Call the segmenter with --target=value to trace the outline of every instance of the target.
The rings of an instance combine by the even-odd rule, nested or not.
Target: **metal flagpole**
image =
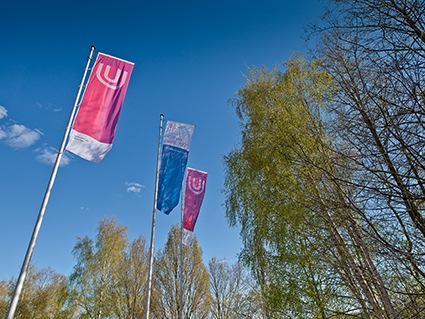
[[[36,241],[42,222],[47,205],[60,163],[65,147],[66,141],[69,134],[82,90],[89,67],[95,48],[93,45],[91,48],[87,63],[77,94],[66,129],[62,141],[60,148],[57,155],[51,175],[38,216],[26,254],[15,289],[14,294],[9,307],[6,319],[13,319],[26,276],[29,268]]]
[[[179,309],[180,307],[179,318],[183,319],[183,291],[182,287],[183,261],[183,229],[184,207],[185,187],[185,183],[183,183],[183,185],[181,195],[181,212],[180,233],[180,243],[179,270]]]
[[[147,287],[146,302],[145,319],[149,319],[150,305],[150,301],[152,282],[152,277],[154,254],[154,240],[155,230],[157,197],[158,197],[158,185],[160,162],[161,148],[161,144],[163,121],[163,114],[160,114],[160,121],[159,132],[158,145],[157,158],[156,177],[155,182],[154,199],[152,221],[151,235],[150,244],[149,261],[148,278]]]

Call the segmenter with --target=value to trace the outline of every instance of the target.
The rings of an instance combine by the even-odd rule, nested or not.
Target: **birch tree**
[[[316,52],[324,62],[325,69],[332,75],[335,84],[334,99],[329,105],[334,134],[337,138],[340,155],[344,157],[352,172],[350,180],[339,181],[352,189],[351,204],[360,213],[359,220],[363,229],[367,231],[370,243],[377,247],[375,259],[379,260],[380,268],[385,270],[387,279],[382,283],[389,292],[398,317],[414,318],[423,316],[425,301],[424,288],[425,262],[423,255],[425,240],[424,197],[425,193],[424,146],[424,132],[425,39],[423,30],[425,26],[425,1],[377,0],[357,1],[335,1],[325,16],[323,28],[319,29],[319,45]]]
[[[158,252],[155,262],[152,298],[152,313],[154,318],[163,319],[172,319],[179,318],[180,304],[179,282],[180,282],[179,264],[180,254],[179,248],[180,244],[180,228],[175,224],[170,231],[164,249]],[[182,306],[184,319],[197,319],[208,318],[210,301],[209,282],[208,272],[202,260],[202,251],[195,238],[192,246],[183,246],[182,290]]]
[[[148,269],[148,256],[145,237],[141,236],[127,246],[124,257],[119,267],[116,277],[117,282],[112,291],[113,307],[112,311],[117,318],[126,319],[135,319],[142,318],[145,312],[146,280]]]
[[[242,143],[225,158],[227,167],[226,180],[226,212],[231,225],[240,225],[244,248],[241,255],[244,262],[252,268],[266,298],[270,317],[289,316],[293,318],[327,318],[335,315],[362,318],[395,318],[396,314],[394,302],[384,282],[386,274],[380,267],[373,241],[364,230],[359,216],[364,212],[351,202],[357,193],[353,185],[339,182],[353,179],[349,161],[336,148],[337,140],[328,123],[329,118],[328,105],[333,101],[334,85],[330,74],[324,70],[320,61],[309,62],[298,56],[288,61],[283,72],[278,70],[254,69],[248,78],[245,86],[239,90],[235,104],[241,123]]]
[[[116,301],[114,298],[114,290],[119,284],[118,275],[125,256],[125,249],[128,244],[125,227],[118,225],[114,219],[104,219],[99,222],[97,237],[95,241],[86,236],[86,237],[78,239],[73,251],[77,261],[73,272],[70,277],[74,294],[75,300],[81,309],[81,318],[97,319],[108,318],[113,315],[113,308]]]
[[[265,318],[263,311],[264,306],[260,291],[247,270],[240,262],[230,265],[226,259],[218,259],[214,257],[208,262],[208,267],[210,278],[210,289],[212,298],[211,305],[211,318],[218,319],[245,318]]]

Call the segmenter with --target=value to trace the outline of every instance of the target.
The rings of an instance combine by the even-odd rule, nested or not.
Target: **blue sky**
[[[155,176],[159,115],[163,112],[165,119],[196,125],[187,166],[208,172],[207,190],[195,231],[206,262],[213,257],[225,258],[234,263],[241,248],[238,229],[229,227],[225,218],[223,189],[224,177],[223,156],[236,146],[240,139],[237,116],[229,101],[243,84],[250,67],[266,65],[270,67],[285,61],[295,52],[306,53],[303,37],[306,23],[313,23],[320,17],[323,3],[319,0],[267,0],[259,1],[241,0],[155,1],[108,1],[54,0],[24,1],[17,0],[0,2],[0,165],[2,173],[0,180],[0,280],[18,276],[51,172],[55,155],[60,145],[91,46],[95,45],[97,50],[135,63],[116,133],[113,148],[99,164],[89,162],[69,153],[65,154],[55,182],[35,249],[32,261],[38,268],[50,267],[69,276],[75,263],[72,251],[78,237],[95,236],[98,223],[102,218],[115,216],[118,223],[127,226],[130,241],[143,234],[149,244]],[[155,251],[162,248],[172,225],[180,222],[179,206],[168,216],[158,212],[155,239]]]

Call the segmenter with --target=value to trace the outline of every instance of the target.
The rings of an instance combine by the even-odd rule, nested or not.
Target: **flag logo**
[[[127,79],[128,74],[127,70],[123,72],[123,76],[121,78],[122,69],[116,69],[115,72],[115,78],[112,79],[109,75],[110,75],[111,71],[111,65],[107,65],[103,74],[102,76],[102,70],[104,66],[104,64],[103,63],[99,63],[96,73],[96,76],[99,81],[106,86],[111,89],[116,90],[122,87],[125,83]]]
[[[206,180],[198,176],[188,176],[188,187],[191,192],[197,195],[198,195],[204,192],[205,188]]]

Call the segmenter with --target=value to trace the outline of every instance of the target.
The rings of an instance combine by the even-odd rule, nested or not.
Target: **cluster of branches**
[[[318,41],[312,62],[297,55],[284,64],[284,70],[253,69],[247,77],[246,85],[239,90],[234,102],[240,121],[242,137],[241,144],[226,156],[226,214],[231,225],[240,225],[244,246],[242,254],[244,263],[251,267],[267,301],[268,318],[423,318],[425,314],[425,221],[424,210],[425,188],[425,90],[425,0],[340,0],[331,2],[321,24],[313,29]]]
[[[140,237],[133,241],[128,240],[126,227],[119,225],[113,218],[100,221],[96,238],[92,239],[86,237],[78,239],[73,251],[76,258],[76,264],[69,278],[50,269],[38,270],[32,265],[15,315],[15,319],[71,319],[76,318],[99,319],[139,319],[145,317],[146,286],[148,267],[148,253],[144,237]],[[231,265],[224,259],[211,258],[206,268],[202,259],[202,252],[195,238],[193,247],[183,246],[182,291],[182,303],[180,303],[179,282],[179,256],[180,228],[176,225],[169,231],[169,236],[164,248],[158,252],[155,258],[150,313],[150,318],[179,318],[180,304],[183,305],[183,319],[196,319],[263,318],[261,297],[254,285],[252,279],[240,264]],[[8,281],[0,281],[0,317],[5,318],[16,281],[12,279]]]

